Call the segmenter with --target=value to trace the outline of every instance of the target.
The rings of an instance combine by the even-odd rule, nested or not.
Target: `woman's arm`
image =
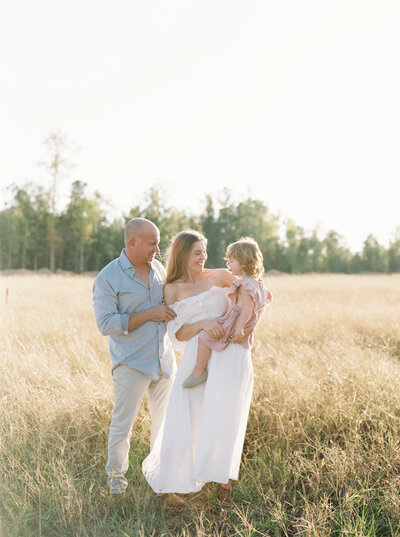
[[[217,339],[223,337],[224,331],[221,325],[217,321],[213,320],[204,319],[191,324],[183,325],[175,334],[176,339],[179,341],[187,341],[198,334],[201,330],[205,330],[212,338]]]

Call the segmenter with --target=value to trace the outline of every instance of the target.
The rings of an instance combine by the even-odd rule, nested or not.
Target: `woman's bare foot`
[[[220,484],[221,487],[227,490],[231,490],[232,488],[232,478],[231,480],[230,478],[226,484]]]
[[[231,479],[225,484],[220,484],[217,495],[218,495],[219,500],[223,502],[228,502],[232,500],[232,481]]]

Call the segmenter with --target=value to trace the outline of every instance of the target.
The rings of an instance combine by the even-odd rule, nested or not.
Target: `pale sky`
[[[171,206],[199,213],[206,192],[217,197],[224,187],[231,187],[236,201],[248,195],[263,200],[272,212],[293,220],[308,231],[319,224],[322,235],[331,228],[342,234],[353,252],[361,249],[365,237],[372,232],[385,247],[400,221],[400,2],[396,0],[179,0],[116,0],[112,2],[76,0],[5,0],[0,6],[0,190],[14,181],[20,185],[30,180],[49,185],[49,180],[34,163],[44,156],[43,140],[53,131],[60,129],[79,150],[73,157],[76,167],[62,187],[65,194],[75,178],[89,183],[89,191],[99,190],[114,205],[116,214],[126,212],[151,185],[166,185]]]

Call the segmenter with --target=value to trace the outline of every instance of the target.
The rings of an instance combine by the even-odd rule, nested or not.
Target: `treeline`
[[[361,253],[352,253],[346,245],[342,236],[331,230],[321,238],[316,230],[309,233],[289,219],[282,227],[278,217],[271,213],[266,205],[260,200],[248,198],[238,203],[232,201],[228,190],[224,191],[217,205],[210,195],[205,197],[203,211],[194,216],[185,211],[167,206],[159,189],[152,187],[144,193],[141,202],[119,218],[110,220],[107,203],[99,193],[88,195],[86,183],[75,181],[72,185],[68,202],[62,211],[55,212],[54,189],[49,191],[35,184],[9,187],[9,202],[0,212],[0,270],[19,269],[37,270],[43,268],[76,272],[97,271],[120,254],[123,244],[123,229],[126,222],[133,217],[142,217],[150,219],[159,227],[161,235],[161,253],[165,251],[172,236],[177,232],[189,227],[203,231],[208,239],[208,267],[224,266],[224,253],[227,244],[243,236],[252,236],[257,240],[263,253],[266,268],[290,273],[327,272],[358,273],[363,271],[392,273],[400,271],[400,226],[396,231],[389,247],[385,248],[370,234],[366,239]]]

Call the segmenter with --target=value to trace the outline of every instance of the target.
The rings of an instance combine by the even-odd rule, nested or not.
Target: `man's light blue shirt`
[[[141,372],[150,379],[155,380],[159,378],[160,368],[165,378],[170,378],[175,371],[176,365],[171,343],[167,334],[165,322],[148,321],[128,333],[128,327],[130,314],[162,304],[163,298],[163,289],[165,278],[165,269],[159,261],[154,260],[150,263],[149,280],[149,288],[137,274],[123,249],[119,257],[114,260],[101,270],[95,280],[93,288],[93,301],[97,326],[103,335],[109,335],[109,346],[112,362],[112,370],[120,364],[125,364]]]

